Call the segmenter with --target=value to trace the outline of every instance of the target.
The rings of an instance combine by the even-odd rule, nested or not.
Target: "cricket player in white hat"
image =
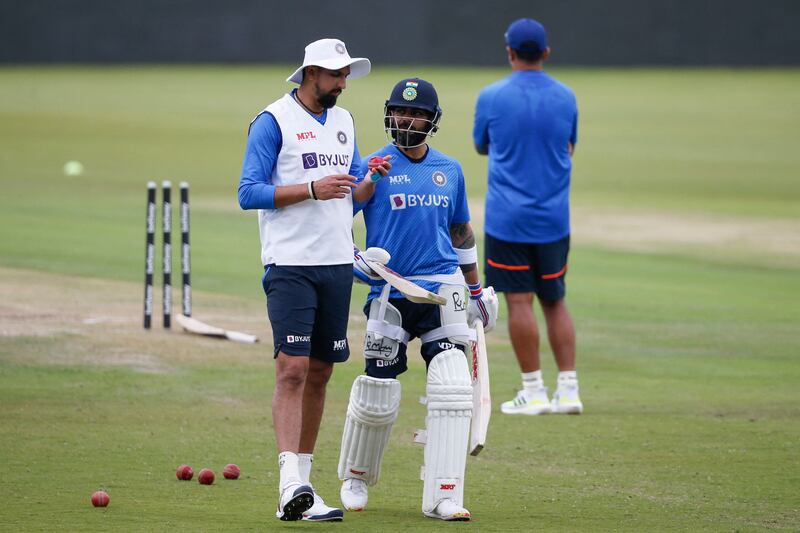
[[[346,336],[352,281],[353,247],[352,235],[353,199],[356,194],[360,164],[352,115],[335,104],[349,81],[370,73],[369,59],[351,57],[344,43],[337,39],[321,39],[306,46],[304,62],[287,80],[300,86],[268,106],[251,121],[238,192],[239,205],[244,209],[257,209],[261,241],[261,258],[264,269],[262,283],[267,299],[268,313],[273,332],[276,379],[272,408],[280,469],[279,498],[276,516],[282,520],[342,520],[342,510],[327,506],[310,483],[313,453],[324,407],[325,391],[334,363],[346,361],[350,354]]]

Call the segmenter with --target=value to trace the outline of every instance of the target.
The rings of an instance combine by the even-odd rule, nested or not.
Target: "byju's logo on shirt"
[[[326,166],[349,166],[350,159],[350,155],[344,154],[303,153],[301,156],[303,163],[303,168],[306,169],[316,168]]]
[[[292,343],[297,343],[310,342],[310,336],[292,335],[287,335],[286,339],[287,343],[294,344]]]
[[[393,210],[402,209],[406,209],[406,196],[403,192],[399,194],[393,194],[389,196],[392,211]]]
[[[392,210],[396,210],[417,207],[437,207],[448,208],[450,199],[447,195],[433,194],[428,194],[424,195],[399,193],[399,194],[390,194],[389,199]]]

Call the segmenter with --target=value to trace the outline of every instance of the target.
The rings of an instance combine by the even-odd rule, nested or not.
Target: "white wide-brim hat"
[[[303,69],[308,66],[318,66],[330,70],[338,70],[348,66],[352,69],[347,79],[355,79],[366,75],[370,72],[371,64],[368,58],[351,58],[344,43],[337,39],[321,39],[311,43],[305,47],[305,54],[303,64],[286,80],[300,84],[303,78]]]

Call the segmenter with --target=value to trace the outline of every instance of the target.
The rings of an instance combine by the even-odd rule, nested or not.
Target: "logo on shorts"
[[[405,209],[406,207],[406,196],[403,192],[398,194],[393,194],[389,196],[391,207],[392,210]]]
[[[310,342],[310,336],[293,335],[289,335],[286,337],[287,343],[293,344],[292,343]]]
[[[347,135],[342,131],[338,131],[337,134],[337,140],[342,144],[346,144],[347,140]]]
[[[445,174],[443,172],[439,171],[435,171],[432,175],[432,179],[435,185],[440,186],[440,187],[444,186],[447,182],[447,178]]]
[[[389,367],[394,365],[398,363],[400,360],[397,356],[395,358],[391,360],[377,359],[375,361],[376,367]]]
[[[446,350],[455,349],[456,345],[452,343],[446,342],[440,342],[439,341],[438,346],[441,350]]]
[[[342,350],[346,348],[347,346],[347,339],[340,339],[342,340],[337,340],[333,341],[333,350]]]

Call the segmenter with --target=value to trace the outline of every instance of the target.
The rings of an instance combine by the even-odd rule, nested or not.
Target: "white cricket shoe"
[[[340,496],[342,503],[346,510],[350,511],[359,512],[364,510],[368,501],[368,490],[366,482],[360,479],[354,478],[349,478],[344,481],[340,490]]]
[[[307,521],[343,521],[343,511],[340,509],[331,507],[326,505],[322,497],[317,494],[314,489],[314,504],[302,514],[302,520]]]
[[[275,516],[284,521],[296,521],[302,518],[304,512],[311,508],[314,503],[314,496],[313,489],[308,485],[304,485],[298,482],[294,482],[287,485],[281,492],[278,507]]]
[[[556,392],[553,396],[551,404],[553,413],[562,414],[581,414],[583,411],[583,405],[580,399],[579,392],[579,388],[577,380],[572,379],[568,380],[559,380]]]
[[[423,514],[428,517],[441,519],[447,521],[468,521],[472,518],[470,512],[449,499],[444,499],[430,512],[423,511]]]
[[[514,414],[533,415],[548,414],[552,412],[552,407],[547,395],[547,387],[542,387],[531,393],[521,390],[513,400],[505,402],[501,405],[501,412],[507,414]]]

